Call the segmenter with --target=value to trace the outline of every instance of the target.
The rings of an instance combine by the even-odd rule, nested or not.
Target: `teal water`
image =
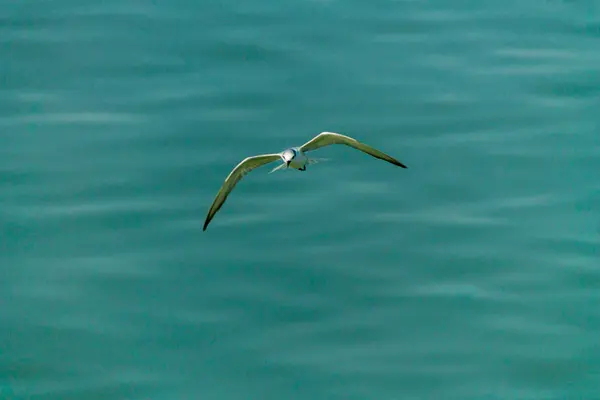
[[[600,399],[600,210],[600,5],[591,1],[292,1],[52,1],[7,0],[0,8],[0,399],[79,400],[154,399]],[[207,209],[230,169],[244,157],[299,145],[323,130],[346,133],[389,153],[410,166],[405,171],[343,147],[324,148],[317,156],[333,159],[302,172],[289,171],[268,175],[269,166],[253,172],[240,183],[206,232],[201,232]]]

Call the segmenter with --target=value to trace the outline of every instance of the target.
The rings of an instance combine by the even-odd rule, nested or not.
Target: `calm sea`
[[[4,0],[0,6],[0,400],[359,399],[600,399],[600,3],[586,0],[430,1],[336,0],[274,1]],[[201,228],[211,202],[231,168],[247,156],[297,146],[324,130],[349,134],[398,158],[410,168],[403,170],[340,145],[315,152],[331,161],[309,166],[307,172],[255,170],[240,183],[205,233]]]

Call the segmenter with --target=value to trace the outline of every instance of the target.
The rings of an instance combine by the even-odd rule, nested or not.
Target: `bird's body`
[[[291,161],[287,164],[287,168],[290,168],[299,170],[304,171],[306,170],[306,166],[309,162],[309,158],[298,148],[291,148],[282,152],[282,157],[285,162],[287,156],[291,154]]]
[[[364,152],[372,156],[386,161],[403,168],[407,168],[406,166],[394,158],[382,152],[356,140],[351,137],[331,132],[322,132],[300,147],[294,147],[287,149],[280,153],[267,154],[246,158],[235,167],[228,176],[212,204],[207,215],[204,225],[203,230],[205,230],[212,219],[222,206],[230,193],[238,182],[248,173],[254,169],[280,159],[284,162],[270,172],[274,172],[280,169],[295,169],[301,171],[306,171],[307,165],[319,162],[321,159],[313,159],[308,157],[305,153],[326,146],[334,144],[343,144]]]

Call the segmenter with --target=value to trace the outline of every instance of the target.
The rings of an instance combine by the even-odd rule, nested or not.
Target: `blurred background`
[[[78,400],[153,399],[600,399],[600,238],[600,73],[600,5],[595,1],[527,0],[489,1],[386,1],[330,0],[276,1],[4,0],[0,10],[0,399]],[[333,160],[309,167],[307,172],[256,170],[239,184],[206,232],[201,231],[207,210],[230,169],[247,156],[297,146],[324,130],[349,134],[396,157],[410,167],[406,171],[342,146],[325,148],[315,155]]]

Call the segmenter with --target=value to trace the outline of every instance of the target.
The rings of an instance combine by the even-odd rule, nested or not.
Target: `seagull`
[[[324,160],[309,158],[305,153],[316,150],[323,147],[335,144],[342,144],[359,150],[374,157],[388,162],[403,168],[407,168],[404,164],[392,157],[366,144],[362,143],[351,137],[332,132],[322,132],[300,147],[295,147],[289,148],[280,153],[266,154],[248,157],[241,161],[231,172],[227,177],[212,204],[209,210],[204,224],[203,231],[205,231],[217,212],[218,212],[237,183],[246,175],[253,170],[264,165],[279,160],[283,160],[282,164],[274,168],[271,173],[281,169],[293,169],[301,171],[306,171],[306,166]]]

